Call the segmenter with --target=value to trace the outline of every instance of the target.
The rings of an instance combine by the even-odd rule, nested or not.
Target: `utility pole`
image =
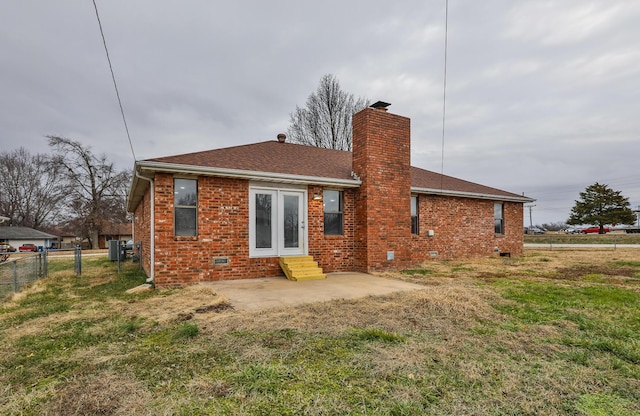
[[[531,229],[533,227],[532,222],[532,208],[536,206],[535,204],[531,204],[524,207],[529,208],[530,226]]]

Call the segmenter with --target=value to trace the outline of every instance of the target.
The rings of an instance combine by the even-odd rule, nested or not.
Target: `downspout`
[[[155,274],[155,200],[154,183],[153,179],[142,176],[135,170],[134,172],[136,177],[140,179],[148,181],[150,185],[150,276],[147,280],[148,283],[154,284]],[[142,261],[142,258],[139,260]]]

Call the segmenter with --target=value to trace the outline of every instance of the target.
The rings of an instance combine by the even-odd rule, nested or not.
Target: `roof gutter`
[[[511,195],[503,195],[479,193],[459,191],[446,190],[431,188],[424,188],[412,187],[411,191],[416,193],[427,194],[432,194],[457,197],[482,199],[493,200],[497,200],[511,202],[529,203],[535,201],[535,199],[523,196]]]
[[[177,164],[148,161],[143,161],[137,163],[141,171],[146,170],[158,172],[165,172],[186,174],[207,175],[253,180],[270,181],[276,181],[284,183],[299,184],[309,185],[309,184],[329,186],[337,186],[345,188],[356,188],[361,185],[361,181],[354,179],[346,179],[330,178],[314,176],[296,175],[268,172],[251,171],[234,169],[206,167],[181,164]]]
[[[137,170],[134,170],[135,177],[149,182],[150,190],[150,225],[149,223],[150,231],[150,275],[146,282],[154,283],[155,277],[155,200],[154,183],[153,179],[145,177],[139,174]],[[138,260],[142,263],[142,257]],[[134,216],[134,222],[135,220],[135,214]],[[134,242],[135,240],[135,234],[134,237]]]

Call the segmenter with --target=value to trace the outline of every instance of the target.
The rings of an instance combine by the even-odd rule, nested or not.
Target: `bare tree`
[[[104,224],[110,222],[121,223],[126,221],[126,211],[125,207],[127,187],[130,182],[130,174],[126,171],[117,172],[112,162],[108,162],[105,155],[95,156],[89,148],[76,141],[67,138],[55,136],[48,136],[49,144],[54,150],[56,154],[54,162],[59,169],[66,182],[67,192],[69,196],[69,213],[67,225],[82,237],[88,239],[91,248],[97,247],[98,237],[102,231]]]
[[[62,208],[66,195],[66,190],[60,184],[61,179],[56,170],[52,168],[51,158],[41,154],[31,155],[24,147],[13,151],[0,153],[0,214],[10,218],[11,225],[39,228],[56,220]]]
[[[352,142],[352,115],[368,106],[369,100],[365,98],[354,98],[353,94],[349,94],[341,90],[338,80],[331,74],[326,74],[321,79],[316,91],[309,95],[304,108],[297,106],[295,112],[290,114],[290,125],[287,132],[292,142],[326,148],[341,150],[351,150]]]

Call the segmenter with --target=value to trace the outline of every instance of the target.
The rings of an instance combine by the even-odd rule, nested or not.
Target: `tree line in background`
[[[106,224],[113,223],[119,224],[127,222],[126,197],[132,175],[127,171],[118,171],[105,155],[95,156],[89,147],[84,146],[79,142],[59,136],[47,136],[52,154],[32,154],[24,148],[0,153],[0,215],[8,217],[10,225],[31,227],[40,230],[63,229],[87,240],[92,248],[97,247],[99,235]]]

